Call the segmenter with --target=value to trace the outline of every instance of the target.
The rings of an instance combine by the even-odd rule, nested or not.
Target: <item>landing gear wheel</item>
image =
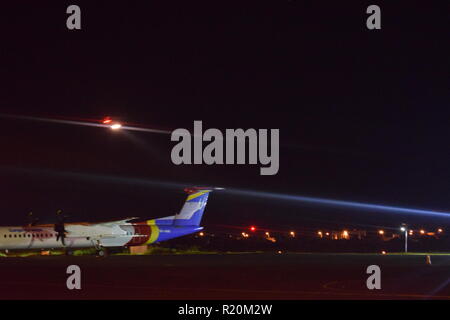
[[[102,248],[97,251],[97,255],[100,257],[106,257],[108,256],[108,252],[106,248]]]

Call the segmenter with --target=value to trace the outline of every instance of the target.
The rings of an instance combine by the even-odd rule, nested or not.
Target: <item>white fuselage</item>
[[[86,224],[69,224],[65,226],[66,234],[64,246],[60,238],[59,240],[53,226],[36,226],[24,227],[20,226],[0,227],[0,250],[29,249],[45,249],[68,248],[109,247],[118,247],[123,246],[130,242],[134,235],[134,229],[131,225],[124,223],[110,222],[112,223]]]

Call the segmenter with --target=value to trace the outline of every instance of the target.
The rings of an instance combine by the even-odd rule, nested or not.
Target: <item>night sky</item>
[[[366,9],[373,1],[291,1],[192,2],[152,1],[25,1],[1,6],[1,67],[0,114],[49,118],[96,119],[111,116],[125,123],[170,130],[185,128],[192,130],[194,120],[202,120],[205,128],[280,128],[280,170],[276,176],[259,176],[259,165],[190,165],[175,166],[169,158],[173,143],[168,135],[105,129],[0,117],[0,212],[1,224],[23,224],[30,209],[45,222],[51,222],[57,209],[63,208],[72,221],[99,221],[134,216],[150,218],[172,215],[180,209],[185,197],[178,185],[206,185],[392,205],[450,212],[449,127],[450,78],[449,21],[450,4],[446,1],[410,2],[376,1],[382,11],[382,30],[369,31],[366,27]],[[396,227],[402,222],[418,226],[448,226],[450,219],[306,205],[299,202],[247,197],[225,192],[211,195],[204,220],[206,228],[221,225],[244,226],[254,224],[271,228],[373,226]],[[78,3],[82,12],[82,31],[69,31],[66,27],[66,7]]]

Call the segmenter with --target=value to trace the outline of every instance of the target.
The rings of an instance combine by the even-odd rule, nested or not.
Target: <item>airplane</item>
[[[184,189],[188,196],[180,212],[173,216],[169,216],[156,219],[140,221],[137,217],[128,218],[121,220],[99,223],[64,223],[66,217],[58,210],[58,221],[54,224],[36,224],[34,219],[26,226],[18,226],[0,227],[0,250],[10,251],[8,250],[59,249],[64,249],[68,255],[73,254],[73,249],[90,248],[95,248],[99,256],[107,256],[110,248],[139,246],[146,245],[179,237],[198,232],[203,229],[200,224],[207,202],[209,193],[222,188],[209,188],[193,187]]]

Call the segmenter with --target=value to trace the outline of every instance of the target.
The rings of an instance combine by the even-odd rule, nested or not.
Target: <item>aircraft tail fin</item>
[[[174,217],[173,224],[175,226],[199,226],[206,206],[209,195],[215,188],[202,188],[194,187],[192,188],[187,188],[184,190],[188,195],[186,200],[180,212]]]

